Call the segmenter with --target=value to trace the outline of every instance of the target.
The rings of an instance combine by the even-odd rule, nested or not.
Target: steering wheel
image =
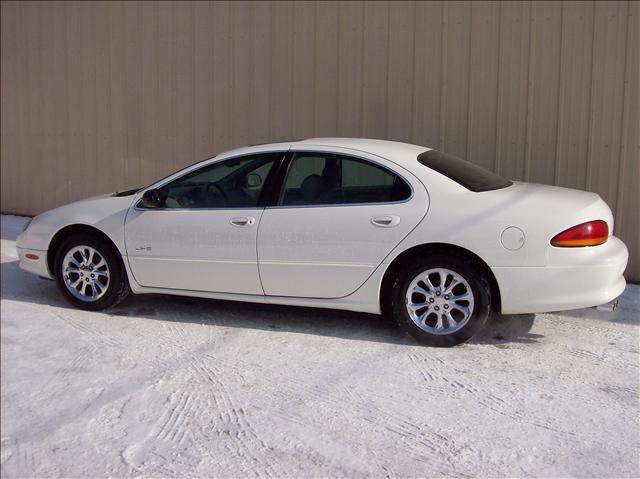
[[[227,202],[227,197],[223,189],[218,185],[214,183],[210,183],[206,189],[207,200],[209,203],[211,198],[216,196],[222,199],[223,205],[220,206],[226,206]]]
[[[178,204],[180,208],[187,208],[192,207],[194,203],[193,199],[186,195],[184,195],[174,199],[174,201]]]

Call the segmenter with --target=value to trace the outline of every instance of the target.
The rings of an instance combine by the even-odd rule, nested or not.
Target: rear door
[[[258,253],[260,277],[266,295],[317,298],[337,298],[349,295],[361,286],[390,252],[423,218],[428,208],[428,196],[423,184],[407,171],[391,162],[375,156],[338,148],[324,148],[320,150],[307,149],[291,152],[289,165],[277,204],[266,208],[261,221],[258,234]]]

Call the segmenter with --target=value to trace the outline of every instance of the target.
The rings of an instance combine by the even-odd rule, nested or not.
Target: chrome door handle
[[[244,227],[252,225],[255,223],[255,218],[251,217],[235,217],[230,220],[230,221],[233,226],[242,227]]]
[[[400,222],[400,217],[393,215],[382,215],[384,216],[379,216],[371,218],[371,222],[376,226],[383,227],[392,227],[397,226]]]

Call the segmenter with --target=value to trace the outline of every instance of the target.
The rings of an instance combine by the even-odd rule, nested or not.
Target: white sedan
[[[491,311],[515,314],[573,309],[607,303],[623,293],[628,252],[624,244],[612,234],[614,217],[606,204],[597,194],[569,189],[510,181],[463,160],[427,147],[379,140],[330,138],[242,147],[186,168],[143,189],[98,196],[51,210],[35,217],[16,241],[22,269],[57,282],[64,296],[76,307],[91,310],[113,307],[130,293],[160,293],[257,302],[332,308],[392,315],[407,332],[428,345],[449,346],[465,341],[482,327]]]

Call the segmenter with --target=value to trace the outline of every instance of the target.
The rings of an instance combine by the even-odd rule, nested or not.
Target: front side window
[[[293,205],[321,205],[383,203],[406,200],[411,196],[411,189],[407,182],[389,170],[364,160],[334,154],[333,153],[295,153],[285,183],[281,204],[286,206]]]
[[[276,160],[281,157],[283,153],[264,153],[221,161],[201,168],[185,175],[160,188],[160,195],[163,208],[169,209],[182,208],[196,209],[219,208],[249,208],[258,206],[259,198],[268,176]]]

